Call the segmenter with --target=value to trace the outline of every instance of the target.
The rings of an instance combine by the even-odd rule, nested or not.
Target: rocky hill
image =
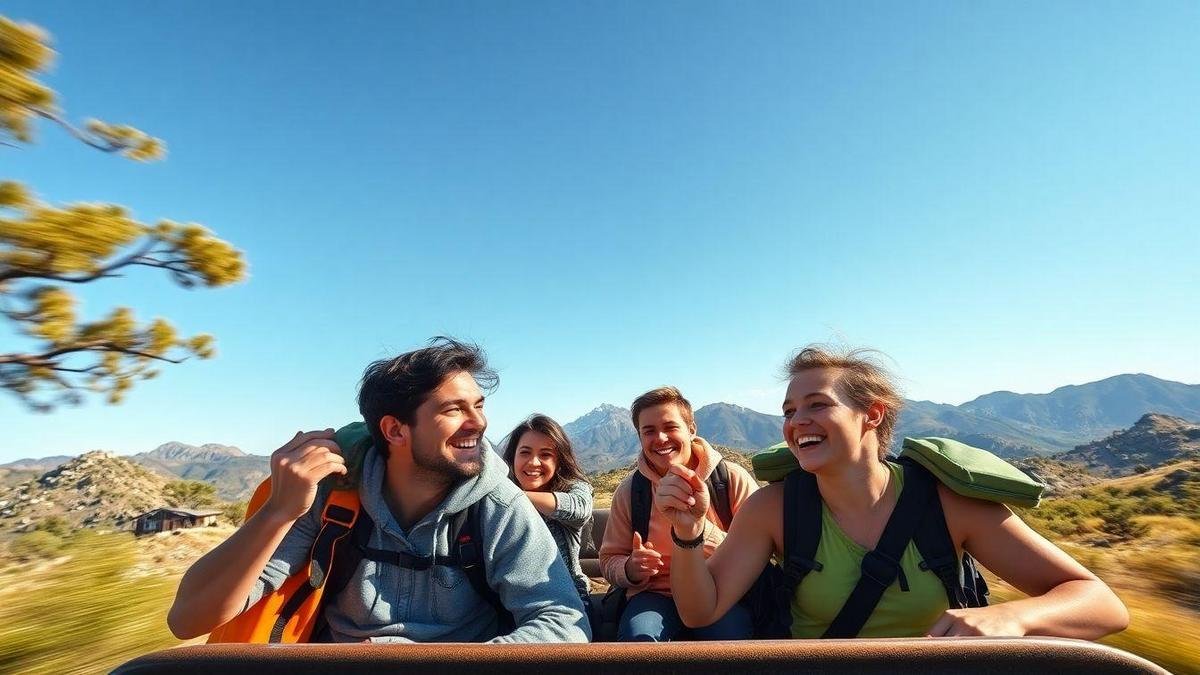
[[[1116,432],[1101,440],[1079,446],[1069,452],[1058,455],[1056,459],[1085,468],[1090,473],[1108,476],[1122,476],[1134,473],[1137,467],[1152,467],[1190,457],[1200,457],[1200,425],[1169,415],[1151,413],[1145,415],[1128,429]]]
[[[1100,483],[1102,479],[1082,469],[1079,465],[1053,458],[1036,456],[1012,461],[1013,464],[1045,485],[1046,489],[1044,493],[1045,497],[1059,496],[1080,488],[1091,486]]]
[[[103,451],[93,451],[73,459],[33,480],[0,490],[0,536],[28,530],[47,517],[54,516],[64,519],[69,527],[127,528],[138,514],[165,505],[163,493],[168,479],[125,459]]]

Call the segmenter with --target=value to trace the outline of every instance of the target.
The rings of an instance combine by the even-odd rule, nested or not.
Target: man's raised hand
[[[334,441],[334,429],[327,429],[322,431],[298,432],[294,438],[274,452],[271,457],[271,495],[263,509],[279,518],[293,521],[304,515],[312,506],[316,496],[318,482],[332,474],[346,475],[347,469],[339,447]]]

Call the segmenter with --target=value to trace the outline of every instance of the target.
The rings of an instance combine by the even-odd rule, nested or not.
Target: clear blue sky
[[[483,344],[502,377],[489,405],[493,439],[535,409],[567,422],[602,402],[625,405],[649,386],[676,383],[697,405],[722,400],[777,413],[780,364],[796,346],[829,339],[880,348],[892,358],[909,397],[957,403],[997,389],[1036,393],[1129,371],[1200,383],[1200,227],[1200,4],[1192,2],[565,3],[87,2],[8,1],[2,12],[50,30],[61,57],[48,78],[71,116],[133,124],[169,142],[167,162],[142,166],[98,153],[43,125],[36,146],[0,151],[0,176],[28,181],[45,200],[120,202],[141,218],[201,222],[246,252],[250,281],[224,290],[184,291],[149,269],[84,290],[87,317],[127,303],[142,317],[167,316],[186,333],[215,333],[220,356],[167,368],[116,408],[97,400],[47,416],[28,413],[14,398],[0,399],[0,417],[8,434],[0,460],[102,449],[134,454],[169,440],[227,443],[266,453],[300,429],[336,425],[356,417],[355,386],[365,364],[445,332]]]

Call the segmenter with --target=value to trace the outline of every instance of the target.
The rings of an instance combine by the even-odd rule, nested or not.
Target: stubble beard
[[[475,458],[462,462],[456,462],[443,456],[435,450],[426,451],[414,449],[413,457],[414,465],[432,481],[441,484],[452,484],[474,478],[481,473],[483,464],[482,449],[482,439],[478,445]]]

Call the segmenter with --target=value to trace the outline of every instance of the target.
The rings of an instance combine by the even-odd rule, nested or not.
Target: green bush
[[[61,553],[64,547],[64,541],[61,537],[48,531],[37,530],[20,535],[10,546],[10,555],[19,560],[28,561],[55,557]]]
[[[222,517],[234,525],[240,526],[244,520],[247,504],[246,500],[241,502],[227,503],[221,507]]]
[[[36,528],[39,531],[44,531],[61,538],[66,537],[71,533],[72,529],[70,525],[66,519],[59,516],[48,516],[37,523]]]
[[[171,506],[187,508],[200,508],[210,506],[217,503],[216,487],[211,484],[199,481],[185,480],[179,480],[168,483],[164,489],[164,495]]]

